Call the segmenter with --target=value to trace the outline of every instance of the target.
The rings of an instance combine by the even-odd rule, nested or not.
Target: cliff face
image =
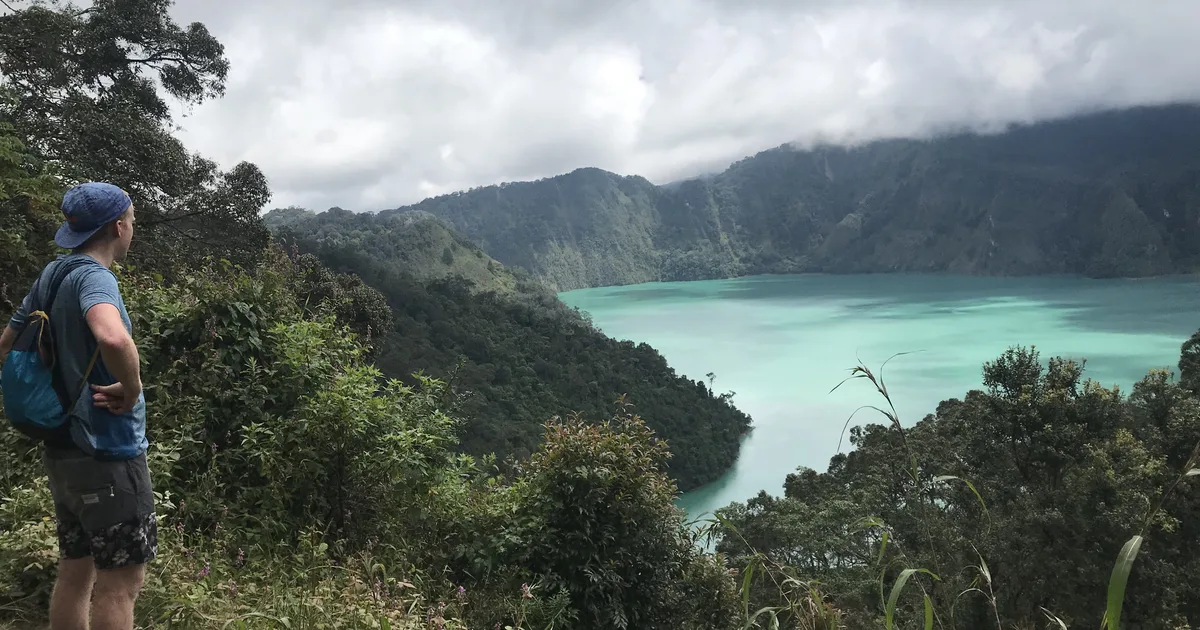
[[[803,151],[781,146],[738,162],[716,176],[658,188],[642,177],[623,177],[594,168],[542,180],[491,186],[431,199],[381,215],[422,211],[440,217],[501,263],[523,267],[558,290],[662,280],[706,279],[758,273],[930,271],[1006,275],[1065,273],[1099,276],[1137,276],[1194,271],[1200,264],[1200,107],[1172,106],[1103,113],[1021,127],[994,136],[960,135],[925,141],[888,139],[853,148],[822,147]]]

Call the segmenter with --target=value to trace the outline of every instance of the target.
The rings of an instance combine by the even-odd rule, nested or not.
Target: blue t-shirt
[[[70,272],[62,282],[57,296],[49,314],[65,386],[72,396],[79,392],[83,375],[98,345],[84,317],[89,309],[99,304],[111,304],[116,307],[127,330],[132,334],[132,325],[118,287],[116,276],[107,268],[85,254],[70,254],[50,263],[43,271],[39,298],[44,301],[48,296],[51,272],[60,261],[72,258],[83,258],[90,262]],[[89,386],[76,402],[72,413],[71,432],[76,445],[99,456],[114,459],[131,459],[146,451],[148,444],[145,434],[146,413],[144,396],[140,396],[133,410],[125,414],[113,414],[106,408],[96,407],[92,400],[93,392]],[[117,382],[99,356],[88,380],[90,384],[109,385]],[[32,295],[27,295],[10,322],[13,327],[23,326],[34,301]]]

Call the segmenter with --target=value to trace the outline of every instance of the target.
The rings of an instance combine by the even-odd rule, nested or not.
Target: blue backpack
[[[84,373],[83,381],[74,398],[69,397],[57,358],[53,330],[50,324],[50,314],[61,283],[75,269],[91,262],[83,258],[72,258],[56,261],[50,272],[50,286],[43,304],[40,286],[45,276],[40,277],[31,291],[33,305],[24,325],[16,330],[17,335],[0,375],[4,411],[12,426],[29,437],[45,441],[69,431],[69,414],[83,393],[99,355],[98,346]]]

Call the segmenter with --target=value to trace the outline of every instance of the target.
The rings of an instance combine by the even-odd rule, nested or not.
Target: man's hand
[[[121,389],[113,389],[116,385],[103,386],[97,393],[103,393],[105,397],[102,401],[96,401],[96,406],[107,407],[116,414],[131,411],[142,388],[140,374],[139,357],[135,343],[124,326],[118,310],[113,304],[101,303],[90,308],[85,315],[87,322],[97,341],[101,356],[107,369],[120,385]]]
[[[92,384],[94,406],[106,408],[113,414],[122,414],[131,412],[142,391],[127,392],[125,386],[119,382],[112,385],[102,386]]]

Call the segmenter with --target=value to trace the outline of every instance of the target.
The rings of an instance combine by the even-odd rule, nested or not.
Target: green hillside
[[[374,361],[386,376],[410,380],[418,370],[446,380],[465,393],[461,446],[467,453],[519,458],[530,455],[541,439],[545,420],[577,411],[591,418],[608,410],[622,395],[668,445],[673,455],[666,468],[684,490],[713,480],[734,464],[742,435],[751,422],[727,397],[712,393],[705,384],[678,375],[651,346],[609,339],[537,281],[498,264],[434,217],[412,213],[380,217],[335,209],[319,214],[293,209],[271,211],[265,218],[282,243],[315,255],[334,271],[353,274],[384,295],[391,310],[391,328],[377,340]]]
[[[456,232],[440,219],[426,213],[416,212],[386,217],[358,215],[336,207],[318,215],[304,208],[274,209],[263,217],[268,227],[277,232],[297,231],[308,239],[330,248],[360,251],[368,254],[385,266],[408,272],[423,281],[458,276],[469,280],[476,289],[509,294],[516,289],[517,280],[512,272],[483,252],[479,247]]]
[[[1016,128],[996,135],[961,134],[929,140],[885,140],[850,148],[828,147],[800,151],[783,145],[740,161],[718,175],[659,187],[640,177],[624,177],[591,168],[537,181],[504,184],[428,199],[415,205],[379,213],[385,218],[420,211],[440,216],[502,263],[524,267],[558,290],[659,280],[694,280],[760,273],[925,271],[996,275],[1064,273],[1094,276],[1136,276],[1195,271],[1200,265],[1200,152],[1200,107],[1170,106],[1101,113]]]

